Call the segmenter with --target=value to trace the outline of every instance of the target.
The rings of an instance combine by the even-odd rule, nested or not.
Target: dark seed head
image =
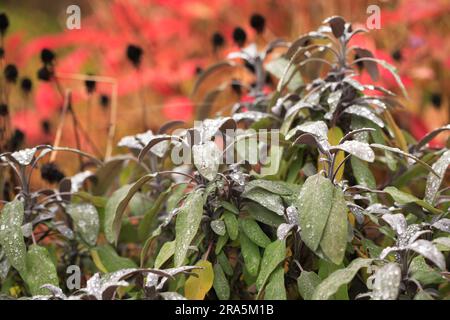
[[[59,167],[55,164],[55,163],[51,162],[45,164],[41,166],[41,176],[44,180],[49,182],[50,183],[55,183],[61,181],[65,177],[64,173],[60,171]]]
[[[9,144],[10,150],[18,150],[21,146],[25,140],[25,134],[19,129],[15,129],[10,139]]]
[[[265,27],[265,18],[261,15],[257,13],[256,13],[252,15],[250,19],[250,24],[253,29],[258,33],[262,33],[264,31]]]
[[[52,77],[52,72],[45,66],[44,66],[38,70],[37,75],[38,79],[39,79],[43,81],[50,81],[50,80]]]
[[[15,83],[17,81],[18,73],[17,67],[13,64],[9,64],[5,67],[4,71],[4,75],[7,81],[11,83]]]
[[[3,58],[4,58],[5,52],[4,48],[2,47],[0,47],[0,59]]]
[[[442,103],[442,95],[439,93],[433,93],[431,96],[431,101],[434,107],[436,108],[440,108]]]
[[[240,47],[241,47],[245,44],[247,36],[245,30],[240,27],[236,27],[233,32],[233,39],[236,44]]]
[[[100,106],[105,109],[109,107],[110,101],[110,99],[108,95],[104,94],[103,93],[100,97]]]
[[[5,34],[7,29],[9,25],[9,20],[6,14],[2,12],[1,14],[0,12],[0,34],[4,35]]]
[[[203,72],[203,68],[199,66],[196,66],[195,73],[197,75],[201,74]]]
[[[1,103],[0,106],[0,116],[3,117],[7,116],[9,114],[8,107],[6,104]]]
[[[222,34],[218,32],[215,32],[212,36],[211,40],[213,47],[215,50],[221,47],[225,44],[225,40]]]
[[[393,51],[391,55],[394,60],[398,62],[400,62],[402,59],[403,58],[401,50],[397,49],[398,50]]]
[[[42,131],[46,134],[50,134],[51,129],[51,125],[48,119],[45,119],[41,121],[41,127]]]
[[[129,45],[128,46],[126,52],[127,57],[132,64],[136,67],[137,67],[140,65],[143,52],[142,48],[138,46],[131,44]]]
[[[46,48],[43,48],[41,52],[41,61],[45,64],[50,64],[54,61],[55,57],[55,54],[50,50]]]
[[[21,88],[25,93],[29,93],[32,89],[32,83],[31,79],[24,77],[21,81]]]
[[[96,87],[96,82],[93,80],[86,80],[85,83],[86,90],[88,94],[91,94],[95,91]]]

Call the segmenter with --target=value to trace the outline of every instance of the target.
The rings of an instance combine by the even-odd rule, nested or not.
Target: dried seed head
[[[220,32],[215,32],[212,36],[211,40],[214,50],[216,50],[221,47],[225,44],[225,40],[223,36]]]
[[[55,54],[50,50],[46,48],[43,48],[41,52],[41,61],[45,64],[49,64],[53,63],[53,62],[55,58]]]
[[[38,79],[39,79],[43,81],[50,81],[50,80],[52,77],[52,72],[45,66],[44,66],[38,70],[37,75]]]
[[[236,27],[233,32],[233,39],[236,44],[240,47],[241,47],[245,44],[247,36],[245,30],[240,27]]]
[[[59,169],[59,168],[55,163],[51,162],[43,165],[42,164],[41,171],[41,176],[42,178],[50,183],[53,183],[61,181],[65,176]]]
[[[12,136],[11,137],[9,143],[10,150],[17,150],[23,143],[25,139],[25,134],[19,129],[15,129]]]
[[[11,83],[15,83],[17,81],[18,73],[17,67],[13,64],[9,64],[5,67],[4,71],[4,75],[7,81]]]
[[[257,13],[256,13],[252,15],[250,19],[250,24],[253,29],[258,33],[263,33],[263,32],[265,28],[265,21],[266,23],[264,16],[261,15]]]
[[[93,94],[91,93],[95,92],[96,86],[96,82],[93,80],[86,80],[85,83],[86,90],[88,94]]]
[[[127,57],[132,64],[136,67],[137,67],[140,65],[143,52],[142,48],[138,46],[131,44],[129,45],[128,46],[126,52]]]
[[[436,108],[440,108],[442,103],[442,95],[439,93],[433,93],[431,96],[431,101],[434,107]]]
[[[108,95],[104,94],[103,93],[100,97],[100,106],[103,108],[108,108],[110,103],[110,99]]]
[[[32,83],[31,79],[24,77],[21,81],[21,89],[22,89],[24,93],[29,93],[32,89]]]
[[[7,116],[9,113],[8,106],[6,104],[2,103],[1,105],[0,103],[0,116],[3,117]]]
[[[397,49],[398,50],[393,51],[391,55],[394,60],[398,62],[402,61],[403,58],[401,50]]]
[[[46,134],[50,134],[51,130],[51,125],[49,120],[47,119],[45,119],[41,121],[41,127],[42,131]]]
[[[9,20],[6,14],[2,12],[1,14],[0,12],[0,34],[3,35],[5,34],[7,29],[9,25]]]

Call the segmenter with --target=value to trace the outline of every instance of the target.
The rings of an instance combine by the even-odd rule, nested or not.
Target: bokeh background
[[[236,49],[231,36],[235,27],[240,26],[246,30],[248,42],[255,38],[255,33],[249,25],[249,17],[256,12],[266,17],[267,26],[263,40],[268,41],[278,37],[291,40],[318,27],[325,18],[332,15],[341,15],[348,21],[364,26],[368,17],[367,7],[373,3],[381,7],[381,29],[371,31],[355,40],[358,45],[371,49],[376,57],[386,60],[396,66],[409,94],[409,99],[400,98],[404,108],[396,111],[395,116],[400,125],[418,139],[432,129],[449,123],[450,73],[450,0],[394,0],[390,1],[342,0],[192,0],[88,0],[84,1],[68,0],[1,0],[0,12],[6,12],[10,21],[10,26],[4,38],[5,58],[3,63],[13,63],[19,68],[19,79],[16,85],[8,85],[9,105],[13,129],[19,129],[25,135],[24,146],[52,142],[59,122],[63,98],[54,83],[38,81],[37,70],[41,67],[40,54],[42,49],[47,48],[56,52],[56,70],[60,88],[71,89],[76,113],[91,142],[81,136],[81,148],[87,151],[104,155],[112,102],[118,105],[115,141],[123,136],[144,131],[141,110],[142,105],[146,106],[148,128],[155,130],[166,121],[178,119],[190,121],[194,118],[196,106],[190,95],[195,80],[201,70],[225,57],[227,53]],[[81,9],[81,30],[66,29],[67,6],[77,4]],[[142,64],[135,69],[126,56],[126,48],[130,43],[143,48]],[[76,147],[76,143],[71,121],[67,120],[64,126],[61,145]],[[97,82],[93,91],[89,93],[83,79],[86,74],[104,77],[106,82]],[[399,92],[394,80],[388,72],[383,72],[379,83],[395,92]],[[225,43],[214,50],[210,39],[216,31],[223,35]],[[31,92],[24,93],[19,80],[29,76],[33,84]],[[223,101],[224,107],[231,106],[236,96]],[[113,94],[113,86],[108,81],[117,83],[117,100]],[[432,143],[444,144],[447,137],[442,136],[441,140]],[[362,74],[361,81],[369,81],[368,75]],[[67,161],[61,154],[59,161]],[[70,163],[64,166],[70,170]]]

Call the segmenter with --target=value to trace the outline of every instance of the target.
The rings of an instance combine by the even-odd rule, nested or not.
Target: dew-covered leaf
[[[418,253],[426,258],[432,262],[442,270],[446,269],[445,257],[436,247],[431,241],[420,239],[408,245],[408,249],[412,250]]]
[[[225,211],[223,215],[224,222],[226,227],[226,230],[231,240],[236,240],[238,236],[239,230],[239,226],[238,221],[235,214],[232,213],[228,211]]]
[[[291,230],[295,228],[297,226],[294,224],[283,223],[279,225],[277,229],[277,238],[280,240],[285,240]]]
[[[373,151],[370,147],[369,144],[355,140],[351,140],[349,141],[345,141],[341,144],[338,145],[331,148],[330,151],[341,150],[342,150],[355,156],[362,160],[369,162],[373,162],[375,159],[375,155]]]
[[[262,206],[255,202],[251,202],[253,203],[247,203],[245,206],[247,210],[247,211],[254,219],[267,225],[269,225],[273,227],[277,227],[282,223],[284,222],[284,218],[274,212]]]
[[[175,241],[168,241],[170,242],[165,242],[162,246],[155,260],[154,266],[158,269],[167,261],[174,255],[175,249]]]
[[[184,289],[186,298],[192,300],[203,300],[208,292],[212,288],[214,280],[214,273],[212,265],[209,261],[201,260],[196,263],[196,266],[201,267],[201,269],[197,269],[193,271],[194,275],[191,275],[186,281]]]
[[[273,272],[270,277],[264,291],[264,300],[285,300],[287,299],[285,283],[284,282],[284,270],[282,266],[278,266]]]
[[[291,64],[289,60],[284,57],[279,57],[281,58],[274,59],[265,65],[266,70],[273,75],[279,79],[283,80],[282,85],[285,86],[287,82],[287,86],[290,91],[294,91],[304,84],[301,75],[298,71],[293,64]]]
[[[228,281],[222,268],[220,264],[215,264],[214,267],[214,277],[213,286],[217,296],[220,300],[228,300],[230,297],[230,287]]]
[[[281,262],[283,262],[286,256],[286,251],[285,242],[280,240],[276,240],[270,244],[266,247],[264,253],[261,263],[261,267],[256,282],[256,286],[259,291],[261,291],[266,283],[271,274]]]
[[[350,160],[354,176],[358,184],[373,190],[377,189],[375,178],[367,163],[353,156]],[[375,194],[371,193],[368,195],[371,200],[371,203],[375,203],[377,199]]]
[[[212,141],[207,141],[203,144],[195,145],[192,148],[193,158],[194,164],[197,169],[202,176],[211,181],[216,177],[218,170],[222,157],[222,152],[218,148],[216,144]]]
[[[288,185],[288,184],[282,181],[273,181],[261,179],[255,179],[246,184],[245,189],[246,193],[247,192],[255,188],[261,188],[273,193],[276,194],[283,196],[292,195],[293,191]]]
[[[37,151],[37,148],[26,148],[28,149],[23,149],[12,153],[11,156],[18,163],[22,166],[26,166],[30,164],[32,161]]]
[[[384,123],[382,119],[372,112],[368,107],[360,105],[352,105],[344,110],[345,113],[353,114],[354,115],[367,119],[371,121],[377,125],[382,128],[384,127]]]
[[[44,285],[49,284],[58,287],[58,277],[55,265],[54,265],[46,248],[41,246],[35,245],[31,245],[27,253],[26,260],[26,268],[25,275],[24,279],[29,288],[32,295],[43,295],[49,293],[48,289],[40,288]]]
[[[342,190],[336,186],[333,192],[332,204],[327,222],[320,243],[320,247],[322,251],[330,261],[337,265],[341,264],[344,257],[347,244],[348,232],[347,211],[348,211]]]
[[[400,235],[407,231],[407,222],[404,216],[405,215],[398,213],[400,214],[383,214],[382,219],[386,221],[398,235]]]
[[[24,217],[24,204],[19,200],[15,200],[4,205],[0,217],[0,244],[10,264],[20,272],[25,271],[26,259],[26,248],[22,231],[22,225]]]
[[[433,223],[432,226],[433,227],[437,229],[445,232],[450,233],[450,219],[446,218],[443,218]]]
[[[242,197],[249,199],[270,210],[276,213],[280,216],[284,214],[284,206],[282,200],[280,196],[272,193],[261,188],[254,188],[242,193]]]
[[[423,256],[416,256],[412,260],[408,269],[409,276],[418,281],[424,286],[434,284],[439,284],[445,281],[443,276],[437,271],[427,264]]]
[[[271,242],[268,236],[263,232],[261,228],[255,220],[250,218],[239,219],[241,227],[243,231],[250,240],[259,246],[263,248],[266,248]]]
[[[69,204],[66,208],[67,212],[71,217],[74,223],[75,229],[80,235],[83,240],[93,247],[96,243],[99,231],[99,218],[98,213],[96,207],[89,203],[78,203],[76,204]]]
[[[372,263],[372,259],[357,258],[350,263],[346,268],[335,271],[318,285],[311,299],[314,300],[327,300],[336,293],[341,286],[349,283],[355,276],[360,269],[369,267]]]
[[[302,239],[309,248],[315,252],[318,248],[331,211],[334,191],[334,187],[330,180],[319,174],[317,174],[308,178],[303,185],[299,197],[299,205],[298,209],[300,226],[302,230],[301,233]]]
[[[226,227],[224,221],[220,220],[212,220],[210,224],[211,228],[216,234],[220,236],[224,236],[226,233]]]
[[[431,204],[434,204],[436,200],[437,194],[444,178],[446,171],[450,164],[450,150],[447,150],[432,166],[433,170],[439,175],[437,176],[432,173],[429,173],[427,179],[426,187],[424,200]]]
[[[311,300],[314,292],[318,285],[320,284],[321,280],[319,276],[314,272],[310,271],[302,271],[300,275],[297,280],[298,291],[304,300]]]
[[[242,254],[244,261],[245,266],[248,272],[253,276],[257,276],[260,264],[261,257],[260,252],[258,246],[254,243],[242,232],[240,232],[239,235],[240,242]]]
[[[189,193],[176,218],[175,233],[176,232],[174,261],[175,267],[182,266],[187,255],[187,251],[199,228],[203,212],[203,207],[204,203],[203,198],[203,194],[200,189]]]
[[[396,263],[388,263],[378,270],[375,274],[375,278],[373,286],[373,291],[371,295],[373,300],[396,300],[398,296],[400,287],[401,277],[401,270],[400,266]]]
[[[296,127],[291,130],[290,130],[286,136],[286,140],[290,140],[292,137],[301,132],[304,133],[308,133],[312,134],[321,139],[327,139],[328,127],[325,122],[321,121],[308,121],[296,126]]]

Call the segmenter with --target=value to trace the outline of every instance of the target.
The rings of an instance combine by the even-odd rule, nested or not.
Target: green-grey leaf
[[[250,240],[259,246],[263,248],[266,248],[271,242],[269,238],[262,230],[258,224],[254,219],[248,218],[244,218],[246,219],[240,219],[241,228]]]
[[[258,246],[251,241],[243,232],[239,232],[239,236],[241,247],[242,254],[244,261],[245,266],[247,270],[251,276],[256,276],[258,273],[261,258]]]
[[[289,185],[286,183],[282,181],[273,181],[261,179],[257,179],[250,181],[245,187],[245,192],[249,192],[251,190],[255,188],[261,188],[272,193],[282,196],[287,196],[292,194],[293,192]]]
[[[431,173],[428,174],[425,192],[424,200],[430,204],[434,204],[436,197],[445,175],[447,169],[450,164],[450,150],[447,150],[432,166],[433,170],[440,176],[437,176]]]
[[[230,296],[230,288],[228,282],[228,281],[222,268],[220,264],[215,264],[213,270],[214,268],[214,274],[213,287],[216,293],[219,300],[228,300]]]
[[[26,248],[21,227],[23,222],[24,212],[24,207],[22,202],[18,200],[7,203],[3,208],[0,217],[0,244],[10,264],[21,273],[26,270]]]
[[[85,242],[91,246],[94,246],[96,243],[99,231],[99,216],[96,207],[91,204],[87,203],[78,203],[76,204],[69,204],[66,208],[67,212],[71,217],[74,223],[75,229],[80,235]]]
[[[274,272],[271,274],[264,292],[264,300],[287,300],[286,291],[284,280],[284,270],[282,266],[281,267],[276,268]]]
[[[214,232],[215,233],[220,236],[224,236],[226,233],[226,227],[224,221],[220,220],[212,220],[210,224],[211,228]]]
[[[278,214],[279,215],[283,215],[284,211],[284,208],[282,200],[280,196],[272,193],[264,189],[260,188],[255,188],[243,193],[242,192],[242,197],[249,199],[270,210]]]
[[[236,240],[238,236],[239,228],[238,219],[237,221],[236,215],[228,211],[223,212],[223,217],[227,232],[231,240]]]
[[[337,149],[342,150],[352,155],[357,157],[362,160],[369,162],[373,162],[375,159],[375,154],[368,144],[364,142],[362,142],[355,140],[348,140],[344,142],[343,143],[333,147],[330,149]]]
[[[156,176],[156,174],[149,174],[142,177],[136,182],[133,184],[129,184],[122,187],[115,191],[108,200],[105,210],[105,235],[109,243],[117,243],[118,238],[120,231],[123,215],[128,204],[130,200],[133,196],[143,185]]]
[[[374,300],[396,300],[398,296],[401,279],[401,269],[398,263],[388,263],[378,270],[375,274],[375,279],[373,287],[372,298]]]
[[[444,277],[427,264],[423,256],[416,256],[411,262],[408,272],[410,273],[410,276],[420,282],[423,286],[434,284],[439,284],[445,281]]]
[[[104,245],[102,246],[98,246],[91,249],[91,253],[97,266],[101,271],[105,272],[114,272],[123,269],[132,268],[136,268],[137,266],[135,262],[128,258],[119,256],[113,247],[109,245]],[[98,258],[100,260],[95,260]]]
[[[260,271],[257,278],[256,282],[256,286],[259,291],[261,291],[266,283],[268,279],[271,274],[280,263],[285,260],[286,252],[285,241],[280,240],[276,240],[267,246],[264,252],[263,258],[262,258]]]
[[[228,276],[232,276],[233,274],[233,269],[227,257],[223,251],[221,251],[217,256],[217,260],[220,265],[221,265],[222,269]]]
[[[302,239],[311,250],[316,251],[318,248],[329,217],[332,206],[334,190],[334,187],[330,180],[317,173],[316,175],[310,176],[305,182],[300,192],[299,199],[299,207],[298,209],[300,225],[302,229]]]
[[[175,232],[176,232],[174,261],[175,267],[179,267],[183,264],[187,254],[187,251],[199,228],[203,212],[203,196],[201,190],[195,190],[188,195],[178,214],[176,219]]]
[[[332,205],[325,229],[324,229],[322,238],[320,243],[320,247],[325,255],[335,264],[337,265],[341,264],[344,257],[347,244],[348,225],[347,218],[347,209],[343,193],[340,187],[336,186],[334,189]]]
[[[193,159],[195,167],[196,167],[201,175],[210,181],[215,178],[221,161],[222,153],[218,148],[216,144],[212,141],[207,141],[203,144],[195,145],[192,148]]]
[[[56,268],[52,261],[48,252],[46,248],[36,245],[32,245],[29,249],[26,258],[26,271],[24,279],[29,288],[32,295],[44,295],[49,294],[48,289],[41,288],[43,285],[50,284],[58,287],[58,278]]]
[[[155,268],[157,269],[161,268],[161,266],[173,256],[175,251],[175,241],[168,241],[170,242],[165,242],[162,246],[155,260]]]
[[[374,176],[369,168],[367,163],[355,157],[351,157],[351,164],[353,173],[358,184],[366,187],[370,189],[376,189],[376,182]],[[369,196],[373,204],[377,199],[375,194],[370,193]]]
[[[273,75],[279,79],[290,79],[287,86],[291,92],[299,88],[303,83],[300,73],[296,69],[294,65],[290,64],[290,61],[283,57],[281,57],[271,61],[265,65],[266,70]],[[286,86],[286,83],[282,84]]]
[[[310,271],[302,271],[300,275],[297,280],[298,290],[300,294],[304,300],[311,300],[311,299],[316,288],[319,285],[321,281],[320,277],[314,272]]]
[[[405,192],[401,191],[396,188],[392,186],[388,186],[390,187],[386,187],[383,191],[389,194],[398,204],[403,205],[410,203],[415,203],[433,213],[437,214],[441,213],[441,210],[435,208],[427,202],[416,197],[415,196]]]
[[[264,207],[256,203],[247,203],[246,206],[247,212],[256,220],[263,223],[273,227],[277,227],[282,223],[284,222],[284,219],[280,216],[271,211]]]
[[[357,258],[350,263],[350,265],[343,269],[340,269],[334,272],[319,284],[313,294],[312,300],[327,300],[336,293],[341,286],[350,282],[361,268],[365,268],[371,265],[372,259]]]

